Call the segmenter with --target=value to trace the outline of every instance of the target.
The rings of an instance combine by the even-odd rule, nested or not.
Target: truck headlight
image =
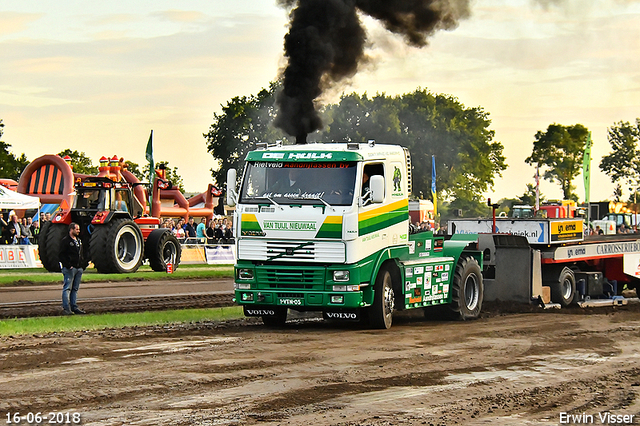
[[[249,283],[235,283],[234,285],[235,289],[240,290],[247,290],[251,289],[251,284]]]
[[[344,296],[340,295],[332,295],[330,301],[331,299],[331,303],[340,304],[344,303]]]
[[[254,273],[253,269],[240,268],[242,269],[238,269],[238,279],[245,280],[252,280],[254,277]]]
[[[253,293],[242,293],[241,296],[241,300],[244,301],[252,301],[254,300]]]
[[[348,282],[349,280],[349,271],[347,270],[336,270],[338,271],[333,271],[333,281],[340,282]]]

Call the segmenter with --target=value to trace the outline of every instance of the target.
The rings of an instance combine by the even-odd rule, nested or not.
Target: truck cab
[[[389,328],[393,310],[451,302],[451,292],[449,285],[459,257],[467,242],[445,244],[430,232],[417,237],[411,236],[408,201],[411,190],[411,162],[408,150],[399,146],[370,144],[318,144],[262,147],[248,154],[240,186],[236,191],[234,169],[228,175],[228,205],[235,205],[235,223],[237,262],[235,266],[235,300],[244,307],[246,316],[259,316],[269,325],[285,323],[288,308],[303,311],[322,311],[325,318],[359,320],[365,316],[378,328]]]

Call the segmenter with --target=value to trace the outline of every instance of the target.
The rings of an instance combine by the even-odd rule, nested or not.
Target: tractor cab
[[[76,194],[73,209],[85,211],[88,213],[106,212],[124,213],[134,217],[140,216],[143,210],[142,206],[133,194],[131,184],[127,182],[115,182],[107,178],[87,178],[75,184]]]

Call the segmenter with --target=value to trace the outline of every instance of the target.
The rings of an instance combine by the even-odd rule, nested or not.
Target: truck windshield
[[[353,201],[356,171],[356,162],[298,162],[294,163],[282,162],[250,162],[247,166],[242,187],[240,199],[240,203],[255,203],[274,202],[278,204],[315,204],[320,199],[331,205],[351,205]]]

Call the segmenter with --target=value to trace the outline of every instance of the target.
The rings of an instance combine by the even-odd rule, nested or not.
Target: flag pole
[[[591,135],[591,131],[588,134],[583,157],[583,180],[585,192],[585,200],[587,207],[587,229],[589,229],[590,223],[590,174],[591,152],[592,142]]]
[[[436,181],[436,174],[435,159],[435,155],[432,155],[432,178],[431,189],[433,201],[434,209],[434,223],[437,217],[437,202]],[[435,222],[434,225],[435,227]]]
[[[149,173],[150,189],[148,195],[149,201],[148,199],[149,207],[149,214],[151,214],[151,208],[153,199],[154,183],[155,168],[153,154],[153,130],[151,130],[148,142],[146,147],[146,151],[145,155],[146,159],[149,163]]]

